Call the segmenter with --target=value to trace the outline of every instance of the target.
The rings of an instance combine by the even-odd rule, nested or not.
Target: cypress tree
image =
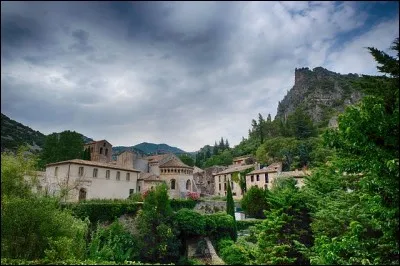
[[[227,208],[226,206],[227,214],[228,214],[232,216],[234,220],[234,231],[231,233],[233,233],[232,237],[236,242],[237,236],[237,228],[235,216],[235,210],[233,198],[230,183],[229,179],[228,181],[227,194]]]

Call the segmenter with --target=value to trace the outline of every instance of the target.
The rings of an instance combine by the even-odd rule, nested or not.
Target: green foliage
[[[46,164],[73,159],[78,159],[82,158],[82,153],[84,149],[84,143],[82,137],[82,135],[74,131],[68,131],[70,130],[59,133],[53,133],[47,136],[44,145],[43,149],[40,156],[40,167],[44,168]]]
[[[222,212],[217,213],[204,215],[204,218],[206,222],[205,229],[206,227],[206,232],[208,236],[212,236],[213,238],[218,240],[218,239],[226,237],[231,238],[235,235],[236,229],[234,218],[232,216]]]
[[[193,209],[196,205],[198,202],[198,201],[190,199],[174,199],[170,200],[170,205],[173,211],[177,211],[184,208],[189,209]]]
[[[224,262],[230,265],[242,265],[249,264],[249,262],[254,261],[254,249],[250,243],[243,241],[239,238],[237,242],[225,238],[218,241],[217,245],[219,253]]]
[[[237,229],[235,215],[235,207],[233,199],[232,192],[230,184],[230,182],[228,182],[227,195],[226,211],[228,215],[232,216],[234,221],[234,230],[232,236],[232,237],[235,241],[237,238]]]
[[[257,227],[257,262],[261,264],[308,264],[308,258],[301,252],[299,247],[308,247],[312,246],[313,242],[310,225],[311,221],[305,198],[297,188],[293,179],[283,179],[275,183],[276,184],[268,195],[268,201],[270,204],[270,209],[265,212],[266,218],[262,224]]]
[[[199,213],[195,211],[188,209],[183,208],[185,209],[180,209],[176,214],[174,218],[176,221],[182,234],[186,237],[191,236],[197,236],[204,235],[205,233],[206,221],[204,217]]]
[[[16,156],[11,153],[1,153],[1,198],[6,197],[13,197],[15,196],[22,197],[31,196],[31,187],[37,183],[35,170],[36,161],[36,156],[26,154],[27,149],[29,148],[21,146],[18,150]],[[29,177],[26,179],[23,177],[25,176]]]
[[[58,208],[57,200],[43,197],[17,198],[19,197],[7,197],[2,200],[1,217],[1,227],[2,257],[28,259],[39,259],[45,256],[55,260],[72,259],[79,259],[83,258],[85,250],[85,237],[87,230],[87,224],[79,219],[73,218],[70,212],[66,210],[63,211]]]
[[[262,223],[263,219],[254,219],[250,220],[240,220],[236,221],[237,225],[237,227],[238,231],[242,230],[246,230],[247,229],[251,226],[255,226],[261,223]]]
[[[138,258],[138,250],[137,245],[135,240],[131,234],[125,230],[121,223],[115,220],[111,225],[107,227],[103,227],[98,224],[96,229],[93,233],[88,248],[88,258],[91,259],[107,261],[123,262],[127,260],[136,259]]]
[[[264,211],[268,208],[267,195],[268,191],[263,189],[255,186],[252,186],[244,195],[241,201],[241,208],[244,210],[245,214],[251,217],[258,218],[265,218]]]
[[[141,203],[132,202],[127,200],[114,201],[110,200],[89,200],[76,203],[63,203],[62,206],[71,210],[73,215],[78,218],[83,219],[87,218],[93,223],[108,221],[112,221],[117,218],[125,214],[133,215],[139,210],[142,205]]]
[[[90,162],[91,158],[90,151],[88,148],[84,150],[82,154],[82,159],[85,160],[89,160]]]
[[[182,162],[189,166],[193,167],[195,164],[195,160],[188,154],[182,154],[178,156]]]
[[[143,196],[142,193],[133,193],[129,195],[128,200],[132,201],[133,202],[143,202],[144,198],[143,200]]]
[[[167,185],[163,184],[157,186],[155,190],[151,190],[145,198],[142,210],[138,212],[135,220],[133,226],[135,228],[134,233],[135,238],[138,240],[138,249],[140,252],[140,258],[145,261],[150,262],[168,262],[177,261],[179,257],[179,251],[180,243],[176,237],[179,233],[177,225],[172,219],[173,213],[168,196],[168,190]]]
[[[6,258],[2,258],[1,261],[1,265],[172,265],[174,264],[170,264],[150,263],[152,264],[138,262],[136,261],[125,261],[120,263],[113,261],[90,260],[86,260],[70,259],[59,261],[52,261],[47,259],[33,260],[12,259]]]

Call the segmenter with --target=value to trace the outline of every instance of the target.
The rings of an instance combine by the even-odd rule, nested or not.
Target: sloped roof
[[[282,172],[278,174],[278,177],[290,177],[299,178],[310,175],[311,173],[311,172],[307,170],[303,171],[304,170],[300,171],[292,171]]]
[[[78,159],[74,159],[72,160],[62,161],[54,163],[47,164],[46,167],[55,165],[68,164],[73,164],[84,165],[101,167],[106,168],[121,170],[137,172],[139,172],[141,171],[134,168],[128,167],[124,167],[119,165],[108,163],[104,163],[95,161],[91,161]]]
[[[171,155],[169,154],[163,154],[161,155],[154,155],[145,157],[144,159],[148,160],[150,162],[158,162],[165,158],[166,157]]]
[[[96,143],[105,141],[106,142],[112,146],[112,144],[106,140],[104,139],[102,140],[94,141],[86,143],[85,145],[89,145],[94,144]]]
[[[166,162],[158,166],[161,168],[168,167],[175,167],[188,168],[193,169],[193,167],[191,167],[185,164],[181,161],[178,159],[174,158],[170,160],[169,160]]]
[[[204,172],[204,170],[198,167],[194,166],[193,169],[193,173],[199,173]]]
[[[244,165],[240,166],[233,166],[227,169],[222,171],[215,174],[212,175],[230,174],[229,173],[239,172],[254,167],[254,165]]]
[[[233,158],[233,161],[242,160],[243,159],[250,158],[254,157],[251,155],[244,155],[242,156],[241,156]]]
[[[277,172],[278,171],[274,169],[262,168],[264,169],[255,170],[247,174],[248,175],[258,174],[265,173],[273,172]]]
[[[151,181],[163,182],[164,181],[160,179],[160,177],[152,173],[140,173],[140,175],[138,179],[138,180]]]

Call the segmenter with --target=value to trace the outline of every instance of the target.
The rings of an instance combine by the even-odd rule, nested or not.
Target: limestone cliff
[[[298,107],[303,106],[316,125],[328,126],[329,120],[338,113],[343,112],[346,106],[357,102],[362,98],[362,94],[354,88],[352,82],[360,77],[356,74],[350,74],[344,75],[330,71],[321,67],[317,67],[312,70],[308,68],[303,68],[295,69],[295,81],[294,85],[281,102],[279,102],[276,118],[285,118]]]

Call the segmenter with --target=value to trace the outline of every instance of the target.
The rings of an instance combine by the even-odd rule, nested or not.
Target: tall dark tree
[[[232,192],[231,189],[230,182],[228,179],[227,190],[227,201],[226,206],[227,214],[231,215],[233,217],[235,225],[235,228],[232,237],[235,241],[237,238],[237,228],[235,216],[235,209]]]
[[[225,149],[229,149],[230,148],[229,145],[228,139],[226,139],[225,142]]]
[[[259,112],[258,117],[258,133],[260,140],[261,145],[264,141],[264,134],[263,130],[265,125],[265,121],[261,114]]]
[[[219,143],[219,150],[221,151],[225,150],[225,145],[223,137],[221,137],[221,139]]]
[[[218,146],[216,140],[213,148],[213,155],[217,155],[219,150],[218,151]]]

